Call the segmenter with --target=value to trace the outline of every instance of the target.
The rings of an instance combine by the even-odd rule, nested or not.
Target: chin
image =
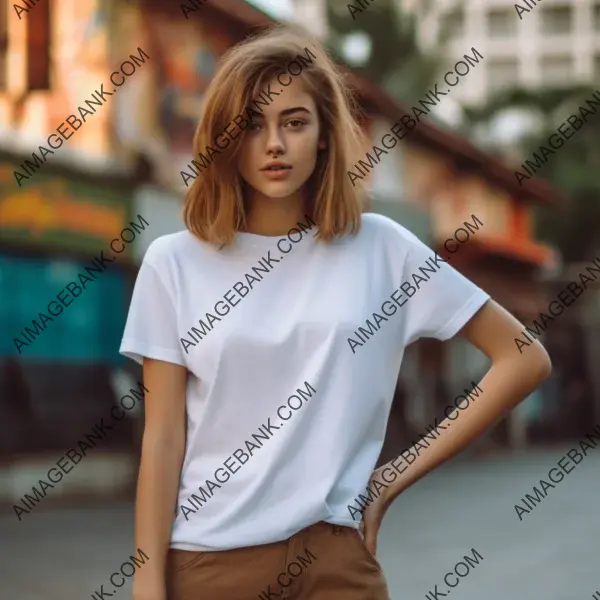
[[[272,182],[266,185],[263,184],[259,187],[255,188],[258,192],[266,197],[277,199],[284,199],[297,193],[301,186],[292,185],[288,182]]]

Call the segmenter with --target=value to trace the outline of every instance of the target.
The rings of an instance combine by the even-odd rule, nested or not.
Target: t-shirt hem
[[[332,518],[323,520],[326,522],[333,525],[337,525],[350,527],[354,529],[359,529],[361,523],[353,520],[354,519],[349,519],[333,517]]]
[[[174,363],[181,366],[187,366],[182,359],[177,353],[171,350],[155,346],[148,346],[133,340],[123,340],[120,348],[119,353],[129,358],[142,365],[144,357]]]
[[[203,546],[186,543],[170,543],[170,549],[178,550],[182,550],[196,552],[202,552],[215,551],[215,549],[207,548]]]
[[[195,552],[206,552],[225,551],[237,548],[225,548],[217,550],[203,546],[200,544],[195,544],[183,542],[170,542],[170,549],[183,550]],[[333,518],[323,519],[324,522],[334,525],[346,526],[355,529],[359,530],[360,523],[351,519],[332,517]],[[285,540],[287,538],[282,538],[280,539],[276,539],[266,542],[261,542],[260,546],[271,543],[277,543]]]
[[[464,326],[485,303],[492,297],[482,290],[478,290],[475,294],[455,316],[443,327],[439,330],[435,338],[441,341],[445,341],[451,338],[459,332]]]

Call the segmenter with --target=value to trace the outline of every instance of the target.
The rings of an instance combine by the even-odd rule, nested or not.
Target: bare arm
[[[397,496],[436,467],[452,458],[489,428],[502,416],[522,400],[550,375],[551,363],[548,354],[538,341],[531,343],[521,355],[518,351],[514,339],[520,335],[524,328],[513,316],[490,299],[459,333],[491,359],[492,366],[479,384],[480,391],[476,401],[470,404],[456,416],[447,418],[436,426],[436,438],[428,443],[425,450],[414,447],[409,449],[415,458],[407,465],[402,465],[402,456],[382,466],[372,473],[369,490],[373,481],[385,481],[383,492],[372,502],[366,502],[360,526],[363,532],[365,543],[374,555],[377,549],[377,534],[386,511]],[[399,473],[391,480],[384,477],[386,471],[395,475],[394,470]]]
[[[176,503],[181,470],[185,449],[185,400],[187,373],[186,367],[154,359],[144,359],[143,369],[144,383],[147,390],[145,397],[145,422],[137,487],[137,497],[135,513],[135,549],[140,548],[149,558],[148,562],[134,574],[133,597],[137,600],[163,600],[165,596],[165,567]]]
[[[390,504],[396,496],[436,467],[453,457],[488,429],[499,419],[534,390],[551,374],[551,363],[547,352],[539,342],[535,341],[520,354],[514,341],[524,329],[522,323],[491,299],[459,333],[491,359],[492,366],[478,385],[482,390],[477,400],[453,420],[446,419],[439,424],[440,434],[429,446],[426,451],[413,452],[417,457],[386,491],[386,506]]]

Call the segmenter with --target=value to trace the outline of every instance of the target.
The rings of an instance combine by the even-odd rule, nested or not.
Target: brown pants
[[[224,551],[198,552],[170,549],[167,563],[167,576],[168,600],[389,600],[386,582],[380,565],[364,544],[359,532],[351,528],[319,522],[300,531],[285,541]]]

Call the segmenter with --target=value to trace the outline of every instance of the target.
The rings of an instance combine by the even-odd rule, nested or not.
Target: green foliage
[[[499,113],[509,107],[520,107],[534,110],[546,119],[546,126],[552,130],[551,120],[561,108],[570,101],[576,101],[581,98],[589,97],[594,90],[587,86],[578,86],[574,87],[533,90],[521,88],[514,88],[494,95],[488,103],[480,107],[470,107],[464,110],[471,125],[488,122]]]
[[[347,4],[343,1],[327,0],[327,16],[331,32],[328,43],[337,56],[341,57],[341,45],[344,36],[359,32],[366,34],[371,41],[372,49],[369,59],[361,68],[355,70],[363,72],[372,81],[384,89],[400,102],[409,103],[419,98],[434,81],[438,63],[436,57],[425,56],[418,48],[414,16],[401,12],[395,0],[378,0],[360,12],[356,12],[353,18]],[[360,6],[355,2],[354,7]]]
[[[566,197],[566,206],[553,208],[541,207],[536,208],[536,221],[537,235],[542,239],[558,247],[565,261],[586,261],[600,246],[600,111],[594,115],[590,115],[579,131],[571,131],[572,137],[565,142],[535,175],[545,179]],[[587,86],[574,86],[561,88],[536,90],[514,89],[496,96],[485,106],[467,109],[465,113],[471,132],[476,125],[489,124],[494,117],[508,108],[520,108],[529,109],[541,118],[542,126],[540,131],[533,135],[523,136],[519,145],[524,160],[531,157],[534,151],[539,151],[540,144],[549,147],[548,138],[572,114],[579,116],[579,108],[596,90]]]

